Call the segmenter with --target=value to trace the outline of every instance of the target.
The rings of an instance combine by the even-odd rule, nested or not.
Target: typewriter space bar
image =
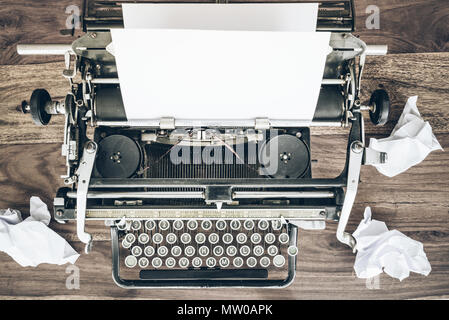
[[[235,269],[231,270],[221,269],[196,269],[192,270],[140,270],[140,279],[145,280],[182,279],[244,279],[242,278],[249,279],[249,278],[256,279],[264,279],[268,278],[268,270],[264,269]]]

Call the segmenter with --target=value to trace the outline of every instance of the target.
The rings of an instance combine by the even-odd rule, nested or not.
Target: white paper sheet
[[[262,117],[278,120],[312,120],[317,103],[327,55],[330,51],[329,43],[330,33],[300,32],[232,31],[184,30],[115,29],[111,30],[123,100],[128,120],[157,119],[164,117],[193,120],[238,119],[244,120]]]
[[[389,137],[384,139],[370,139],[369,148],[378,151],[387,153],[388,159],[387,163],[383,164],[374,165],[379,172],[389,177],[395,176],[403,172],[424,160],[430,152],[437,150],[443,150],[433,133],[430,124],[422,119],[417,107],[417,95],[409,98],[401,116],[397,124]]]
[[[48,227],[51,217],[46,205],[37,197],[30,198],[30,217],[22,221],[21,213],[16,210],[0,210],[0,250],[8,254],[19,264],[23,267],[31,266],[35,267],[40,264],[45,263],[61,265],[67,263],[75,263],[79,255],[64,239]]]
[[[212,4],[208,3],[198,4],[123,4],[124,28],[173,29],[229,30],[256,31],[303,31],[312,32],[316,30],[318,7],[318,3],[291,3],[277,4],[273,3],[241,4]]]
[[[381,221],[371,219],[371,207],[366,207],[364,214],[364,218],[356,230],[353,235],[357,242],[357,254],[354,266],[358,278],[371,278],[383,272],[401,281],[409,276],[410,272],[415,272],[427,276],[431,271],[431,267],[424,251],[422,243],[414,240],[396,230],[389,231],[385,223]]]

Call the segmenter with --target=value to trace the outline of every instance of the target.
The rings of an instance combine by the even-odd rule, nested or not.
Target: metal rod
[[[285,192],[275,192],[265,191],[267,192],[259,191],[237,191],[233,193],[233,199],[252,199],[275,198],[334,198],[335,196],[334,192],[316,191],[317,192],[311,191]]]
[[[87,199],[113,199],[134,198],[157,199],[169,199],[173,198],[180,199],[204,199],[204,192],[193,191],[191,192],[87,192]],[[76,192],[68,192],[67,195],[68,198],[76,198]]]
[[[91,80],[92,83],[97,84],[119,84],[120,82],[118,78],[95,78]],[[344,85],[346,82],[346,80],[342,79],[323,79],[322,81],[322,85]]]
[[[20,55],[64,55],[68,52],[73,52],[71,45],[61,44],[18,44],[17,47],[17,53]]]

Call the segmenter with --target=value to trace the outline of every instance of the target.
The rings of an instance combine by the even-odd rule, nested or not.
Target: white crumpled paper
[[[387,153],[388,159],[385,164],[378,164],[374,165],[379,172],[389,177],[395,176],[403,172],[424,160],[430,152],[443,149],[432,132],[430,124],[422,119],[417,107],[417,95],[409,98],[405,106],[402,114],[397,124],[388,138],[378,140],[373,138],[370,139],[369,148],[378,151]]]
[[[371,219],[371,207],[366,207],[364,214],[364,218],[356,230],[353,235],[357,242],[357,253],[354,268],[358,278],[371,278],[379,274],[383,271],[393,278],[397,278],[401,281],[409,276],[410,272],[415,272],[427,276],[431,270],[430,264],[424,252],[422,243],[414,240],[396,230],[389,231],[385,223],[381,221]]]
[[[22,221],[21,213],[14,209],[0,210],[0,250],[8,254],[18,263],[24,267],[32,266],[35,267],[41,263],[45,263],[61,265],[69,262],[74,264],[80,255],[60,236],[48,227],[51,217],[46,205],[37,197],[31,197],[30,202],[30,217]]]

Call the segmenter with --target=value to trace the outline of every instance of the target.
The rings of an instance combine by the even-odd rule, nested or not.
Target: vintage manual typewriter
[[[216,120],[210,123],[164,118],[153,121],[132,122],[126,118],[114,56],[106,49],[111,42],[111,28],[123,28],[122,1],[85,1],[82,23],[84,34],[70,45],[50,45],[22,44],[18,46],[18,54],[64,55],[66,67],[62,74],[70,82],[70,91],[63,101],[53,101],[45,89],[36,89],[22,108],[38,126],[48,125],[53,114],[66,117],[62,154],[66,157],[67,172],[64,178],[65,187],[60,188],[54,200],[54,218],[59,222],[76,221],[78,238],[86,245],[86,254],[93,248],[92,235],[85,231],[85,224],[93,220],[104,220],[111,233],[113,281],[123,288],[268,287],[283,288],[294,282],[296,269],[298,229],[324,229],[326,220],[338,221],[337,240],[356,250],[356,241],[345,229],[356,196],[361,165],[386,162],[387,154],[370,151],[365,147],[363,112],[367,112],[375,126],[387,123],[390,104],[388,94],[382,89],[373,92],[369,105],[362,105],[359,99],[361,80],[366,56],[387,54],[387,46],[369,45],[351,34],[355,25],[353,0],[319,1],[317,32],[331,32],[330,45],[332,50],[327,59],[315,115],[312,121],[258,119],[238,123]],[[343,172],[336,178],[312,178],[309,129],[318,126],[348,127],[347,159]],[[211,146],[221,152],[222,164],[196,163],[194,158]],[[168,154],[183,146],[188,146],[190,163],[172,163]],[[272,144],[278,144],[277,154],[264,152]],[[271,161],[279,162],[276,170],[267,170],[266,165]],[[261,156],[257,157],[246,151],[257,148]]]

